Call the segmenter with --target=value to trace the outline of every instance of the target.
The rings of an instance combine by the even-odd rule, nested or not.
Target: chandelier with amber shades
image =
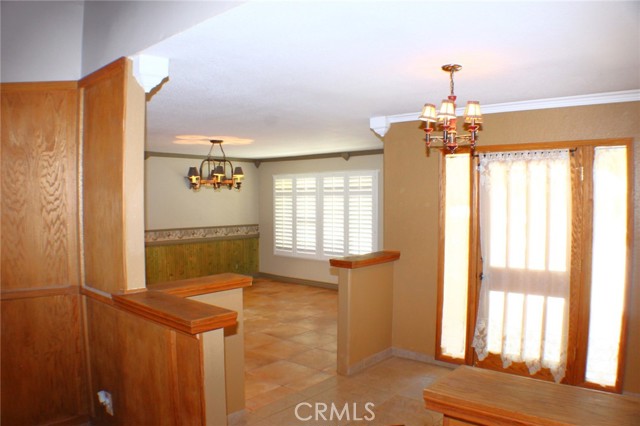
[[[463,66],[456,64],[448,64],[442,66],[442,70],[449,73],[450,77],[450,95],[442,103],[437,114],[435,105],[429,103],[425,104],[419,117],[420,120],[425,121],[425,130],[426,153],[428,156],[432,147],[442,149],[445,154],[451,153],[452,155],[459,147],[469,147],[472,154],[475,148],[482,119],[479,101],[468,101],[464,113],[464,129],[468,131],[468,134],[458,135],[456,126],[457,122],[456,113],[456,96],[454,93],[454,73],[460,71]],[[433,136],[434,130],[438,130],[442,132],[442,136]]]
[[[199,168],[190,166],[187,177],[190,184],[190,188],[195,191],[199,190],[202,186],[212,188],[217,191],[223,188],[240,190],[244,174],[241,167],[233,167],[232,163],[226,156],[222,147],[223,140],[210,140],[211,147],[207,156],[201,163]],[[220,150],[222,155],[217,157],[212,154],[216,145]]]

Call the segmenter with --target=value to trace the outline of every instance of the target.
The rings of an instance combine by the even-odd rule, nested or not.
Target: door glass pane
[[[628,210],[627,165],[627,156],[626,147],[600,147],[595,149],[593,180],[593,230],[591,300],[586,376],[586,381],[607,386],[615,385],[617,376],[619,348],[621,333],[626,277],[627,215]]]
[[[441,343],[441,354],[460,359],[465,357],[469,254],[470,190],[470,159],[468,154],[460,154],[445,156],[446,183],[445,194],[445,229],[443,303]]]

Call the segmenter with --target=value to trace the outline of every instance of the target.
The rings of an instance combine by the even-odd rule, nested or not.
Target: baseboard
[[[355,363],[347,368],[346,375],[350,376],[366,369],[373,365],[385,360],[393,356],[392,351],[393,353],[393,348],[388,348],[384,350],[368,357],[360,361]]]
[[[394,347],[392,350],[392,355],[395,357],[402,358],[435,365],[451,369],[454,369],[458,367],[458,365],[436,360],[433,356],[417,352],[411,351],[404,349]]]
[[[260,272],[253,275],[254,278],[259,279],[265,279],[282,282],[289,283],[304,285],[323,288],[335,290],[339,289],[338,288],[338,284],[303,279],[290,277],[281,276],[267,273]]]
[[[242,420],[244,416],[246,416],[247,412],[246,408],[235,412],[234,412],[227,415],[227,420],[228,424],[241,424],[241,420]]]

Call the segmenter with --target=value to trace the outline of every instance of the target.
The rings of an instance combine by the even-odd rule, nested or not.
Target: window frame
[[[349,256],[349,228],[348,224],[349,218],[349,178],[360,176],[371,177],[372,181],[371,195],[372,199],[372,206],[371,210],[372,216],[372,232],[371,236],[372,242],[372,252],[377,251],[379,246],[379,204],[380,194],[379,177],[380,171],[375,169],[364,169],[360,170],[354,170],[308,173],[289,173],[273,175],[273,216],[274,220],[273,231],[273,254],[277,256],[290,257],[299,259],[320,260],[324,261],[332,258]],[[340,177],[345,179],[344,193],[344,250],[342,254],[324,254],[324,197],[331,194],[325,194],[323,186],[323,179],[328,177]],[[315,253],[302,253],[297,250],[296,241],[297,226],[296,221],[296,179],[314,178],[316,183],[315,201],[316,205],[315,220],[316,230],[315,234],[316,240]],[[292,246],[291,251],[279,249],[276,245],[276,237],[277,231],[275,218],[276,214],[276,183],[277,179],[292,179]]]
[[[633,156],[633,140],[629,138],[569,141],[483,146],[476,148],[476,153],[560,149],[571,149],[572,214],[571,269],[570,290],[572,299],[570,303],[567,370],[563,383],[612,392],[621,393],[627,343],[628,315],[632,283],[632,251],[634,215],[633,195],[634,181]],[[604,146],[625,146],[627,155],[627,242],[624,298],[618,355],[617,379],[613,387],[585,381],[591,295],[591,276],[593,205],[593,161],[595,148]],[[477,155],[470,156],[470,173],[471,187],[469,196],[471,209],[469,229],[469,272],[467,314],[466,345],[464,360],[442,355],[441,340],[444,281],[445,207],[446,171],[445,152],[440,155],[440,172],[439,186],[440,220],[438,243],[438,278],[436,349],[435,358],[440,361],[477,366],[503,371],[499,356],[490,356],[481,363],[477,361],[472,343],[477,313],[482,269],[479,236],[479,219],[478,210],[479,180]],[[509,372],[529,376],[527,370],[517,366]],[[544,370],[535,378],[552,379]],[[458,153],[470,151],[459,150]]]

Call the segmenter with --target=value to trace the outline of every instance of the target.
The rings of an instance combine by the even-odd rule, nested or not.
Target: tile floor
[[[422,390],[436,378],[450,370],[446,368],[394,357],[375,365],[360,373],[349,377],[336,375],[337,291],[321,288],[256,279],[251,287],[244,290],[245,362],[246,411],[230,416],[229,426],[292,426],[296,425],[319,426],[398,425],[415,426],[442,425],[442,416],[423,407]],[[332,403],[335,408],[331,416]]]

